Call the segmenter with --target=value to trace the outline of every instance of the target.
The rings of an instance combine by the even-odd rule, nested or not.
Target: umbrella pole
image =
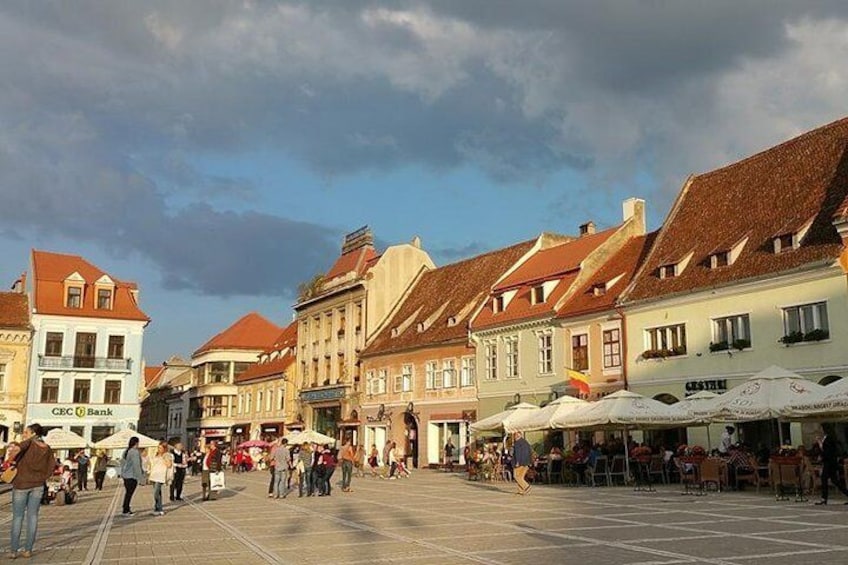
[[[710,429],[711,425],[707,423],[706,428],[708,444],[708,453],[712,451],[711,444],[711,434]]]
[[[784,444],[783,430],[780,419],[777,419],[778,430],[779,434],[779,445],[782,447]]]
[[[623,430],[623,434],[624,440],[623,442],[625,451],[625,466],[626,480],[629,480],[631,475],[630,476],[629,449],[627,429],[626,426]]]

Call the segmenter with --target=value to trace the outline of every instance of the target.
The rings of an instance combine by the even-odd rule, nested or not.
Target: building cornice
[[[497,336],[502,334],[513,333],[517,331],[532,329],[536,329],[542,327],[555,327],[554,319],[552,315],[528,320],[519,321],[499,326],[477,330],[471,329],[471,340],[484,339]]]

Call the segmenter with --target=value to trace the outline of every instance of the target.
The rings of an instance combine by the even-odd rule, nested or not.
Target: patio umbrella
[[[330,444],[335,444],[336,439],[330,436],[325,435],[311,429],[307,429],[299,432],[295,432],[285,437],[291,444],[313,443],[321,445]]]
[[[44,438],[45,442],[52,448],[57,449],[69,449],[84,448],[89,446],[89,442],[84,438],[77,434],[71,431],[58,428],[50,430]]]
[[[94,447],[98,449],[123,449],[127,447],[131,437],[139,437],[139,447],[145,448],[150,447],[156,447],[160,442],[131,429],[124,429],[95,443]]]
[[[793,406],[821,397],[824,387],[808,380],[797,374],[777,366],[771,366],[701,407],[696,407],[694,414],[699,418],[707,418],[712,421],[727,422],[741,422],[787,418],[793,415]],[[782,429],[780,429],[780,442],[783,443]]]
[[[714,402],[719,395],[710,391],[699,391],[674,404],[669,405],[672,409],[693,419],[693,424],[701,424],[706,428],[708,445],[707,450],[711,451],[710,422],[709,418],[696,416],[695,411],[699,410],[701,414],[709,406],[708,402]]]
[[[470,429],[475,432],[497,432],[510,431],[510,422],[523,414],[539,412],[539,407],[528,403],[519,403],[503,411],[478,421],[470,425]]]
[[[551,423],[553,419],[563,417],[584,405],[586,405],[586,401],[571,396],[565,395],[555,400],[537,411],[523,410],[517,414],[509,422],[509,431],[532,431],[552,429]]]
[[[842,379],[824,387],[809,398],[796,404],[790,405],[788,419],[797,420],[830,421],[840,421],[848,418],[848,379]]]

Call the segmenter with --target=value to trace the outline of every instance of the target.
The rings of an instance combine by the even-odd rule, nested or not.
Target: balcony
[[[77,369],[122,372],[128,372],[130,369],[131,359],[118,359],[99,357],[77,356],[51,356],[39,355],[38,365],[39,369],[52,370],[62,370]]]

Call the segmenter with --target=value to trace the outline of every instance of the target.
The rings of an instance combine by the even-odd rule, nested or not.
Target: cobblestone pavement
[[[470,483],[455,475],[424,471],[402,480],[354,479],[354,492],[346,494],[337,489],[331,497],[300,499],[295,493],[284,500],[267,499],[268,474],[261,472],[227,476],[228,488],[217,501],[199,502],[199,480],[188,479],[186,502],[167,505],[165,517],[152,517],[152,487],[141,487],[134,498],[135,518],[120,517],[121,488],[114,481],[103,493],[83,492],[77,505],[42,508],[38,540],[34,557],[24,563],[211,563],[389,563],[393,562],[523,564],[578,563],[582,565],[666,565],[687,563],[721,565],[789,565],[848,563],[848,508],[835,499],[829,507],[817,507],[809,503],[779,502],[765,494],[725,492],[698,497],[682,496],[678,486],[661,487],[658,493],[642,493],[624,487],[588,489],[538,485],[526,496],[516,496],[511,485],[500,483]],[[8,493],[0,501],[1,547],[7,552],[10,514]]]

